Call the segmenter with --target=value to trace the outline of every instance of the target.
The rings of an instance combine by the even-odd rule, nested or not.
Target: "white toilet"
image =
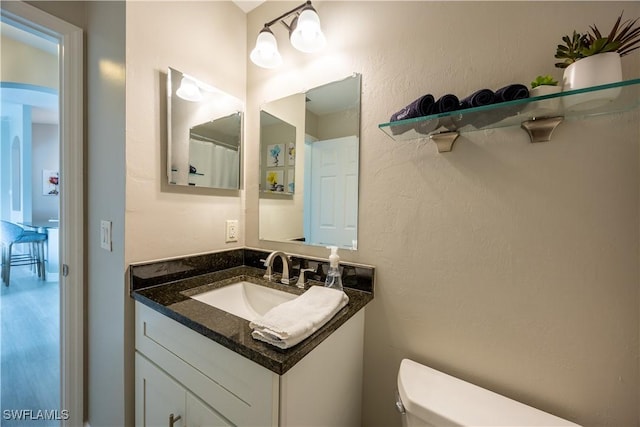
[[[402,415],[402,422],[404,427],[430,426],[578,426],[573,423],[446,374],[405,358],[401,363],[398,375],[398,395],[396,404]]]

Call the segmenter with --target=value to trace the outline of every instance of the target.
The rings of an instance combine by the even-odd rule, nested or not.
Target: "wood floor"
[[[11,282],[9,287],[0,284],[0,353],[1,357],[0,372],[0,425],[4,427],[15,426],[19,427],[36,426],[60,426],[60,421],[44,419],[42,411],[60,411],[60,361],[59,286],[58,282],[44,282],[32,274],[28,266],[11,268]],[[8,419],[6,411],[18,410],[23,414],[22,420]]]

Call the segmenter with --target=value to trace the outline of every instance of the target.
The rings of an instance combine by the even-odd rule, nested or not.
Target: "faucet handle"
[[[271,281],[273,277],[272,272],[272,268],[268,261],[264,259],[260,259],[260,260],[266,268],[266,271],[264,275],[263,274],[263,278],[269,281]]]
[[[301,269],[300,272],[300,277],[299,275],[298,280],[295,285],[299,288],[304,288],[307,283],[306,274],[308,272],[315,272],[315,270],[313,269]]]

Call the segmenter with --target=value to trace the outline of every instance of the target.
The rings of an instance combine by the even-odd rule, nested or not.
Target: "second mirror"
[[[240,189],[240,173],[242,142],[242,129],[243,103],[236,98],[214,87],[177,70],[169,68],[167,76],[168,109],[167,107],[168,138],[167,171],[169,184],[235,190]]]
[[[260,117],[260,172],[259,231],[261,240],[299,242],[309,245],[335,246],[352,249],[357,249],[359,149],[360,105],[360,74],[317,87],[306,92],[269,102],[262,107]]]

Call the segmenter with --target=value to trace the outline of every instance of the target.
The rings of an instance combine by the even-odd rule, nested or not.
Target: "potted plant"
[[[562,60],[554,65],[564,70],[563,79],[563,91],[573,90],[621,81],[622,77],[621,57],[626,55],[640,48],[640,26],[636,25],[639,18],[622,21],[622,12],[607,35],[605,37],[595,24],[591,26],[588,32],[583,34],[574,30],[572,36],[565,35],[562,39],[565,45],[557,45],[555,58]],[[619,93],[619,89],[611,89],[603,92],[591,94],[602,100],[607,100],[615,99]],[[564,98],[565,106],[579,103],[584,104],[586,98],[575,95]]]
[[[540,96],[559,92],[560,87],[558,86],[558,82],[552,76],[548,75],[544,76],[540,75],[535,78],[531,83],[531,89],[529,92],[531,97],[536,96]]]
[[[565,69],[563,80],[565,86],[569,85],[571,89],[609,83],[621,80],[620,58],[640,48],[640,28],[637,24],[638,18],[622,22],[622,13],[617,19],[609,34],[604,37],[596,25],[590,26],[590,31],[584,34],[573,31],[572,37],[565,35],[562,39],[565,44],[557,46],[555,58],[563,60],[554,65],[559,68]],[[604,72],[602,65],[615,73],[609,77],[601,76]],[[589,74],[589,70],[597,67],[597,72]]]
[[[531,88],[529,92],[530,97],[537,97],[561,92],[562,88],[558,86],[558,82],[551,75],[539,75],[531,83]],[[531,102],[526,109],[527,112],[536,116],[549,115],[558,111],[559,107],[560,98],[552,98],[539,101]]]

